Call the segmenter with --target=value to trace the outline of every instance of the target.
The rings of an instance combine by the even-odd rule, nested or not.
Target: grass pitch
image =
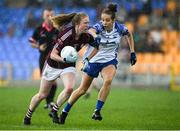
[[[30,130],[34,129],[39,130],[99,130],[107,130],[134,129],[138,130],[143,129],[149,130],[158,129],[158,130],[162,129],[171,130],[176,129],[180,129],[180,92],[172,92],[165,90],[149,89],[143,90],[145,89],[128,89],[116,88],[112,89],[110,94],[106,102],[102,111],[103,121],[95,121],[91,119],[91,116],[95,107],[97,95],[97,92],[94,91],[92,95],[89,99],[80,98],[80,100],[73,106],[67,119],[65,125],[61,125],[53,124],[50,119],[48,115],[49,110],[43,109],[44,101],[38,107],[33,115],[32,120],[32,125],[28,126],[25,126],[22,124],[23,118],[26,112],[31,98],[38,90],[38,88],[15,88],[0,87],[0,129],[3,130],[15,129],[18,130]],[[61,91],[58,89],[57,94]],[[60,107],[60,112],[62,109]]]

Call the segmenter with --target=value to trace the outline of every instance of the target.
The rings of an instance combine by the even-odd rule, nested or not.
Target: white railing
[[[113,86],[117,85],[118,86],[159,86],[168,86],[170,82],[171,75],[170,70],[170,65],[166,64],[137,64],[134,66],[132,66],[128,64],[122,64],[120,63],[117,68],[117,72],[112,84],[113,84]],[[11,65],[7,63],[0,63],[0,79],[1,81],[12,82],[16,82],[13,78],[13,69]],[[33,81],[32,76],[32,72],[27,80],[21,80],[23,84],[24,82],[27,83]],[[81,79],[81,74],[78,70],[77,72],[79,72],[77,75],[77,85],[80,83]],[[99,80],[101,84],[102,82],[102,80],[100,74],[99,75]],[[31,66],[28,68],[32,68]],[[19,67],[20,69],[22,68],[20,67]],[[33,68],[32,71],[33,72]]]
[[[117,73],[115,78],[113,82],[115,84],[121,84],[131,86],[141,85],[144,86],[168,86],[170,82],[171,73],[170,70],[170,65],[168,64],[161,64],[158,63],[154,64],[137,64],[134,66],[132,66],[128,64],[119,64],[117,69]]]

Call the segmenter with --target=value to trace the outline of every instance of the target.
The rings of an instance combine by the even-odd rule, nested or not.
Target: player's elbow
[[[66,93],[69,94],[71,94],[73,92],[73,88],[71,87],[70,87],[66,89]]]
[[[56,54],[54,50],[52,50],[52,52],[50,54],[50,58],[54,60],[56,60]]]
[[[50,54],[50,58],[53,59],[55,58],[54,53],[52,51]]]
[[[39,93],[37,98],[40,100],[42,100],[46,98],[47,98],[48,94],[49,93]]]

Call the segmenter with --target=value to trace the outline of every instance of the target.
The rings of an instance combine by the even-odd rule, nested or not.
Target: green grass
[[[53,124],[50,119],[48,115],[48,110],[43,109],[44,101],[40,104],[36,111],[33,115],[32,122],[32,126],[24,126],[22,123],[23,118],[27,110],[28,105],[32,96],[37,92],[38,88],[4,88],[0,88],[0,129],[16,129],[20,130],[22,129],[26,130],[39,129],[45,129],[49,130],[53,129],[59,130],[67,129],[74,130],[72,129],[81,130],[101,130],[106,129],[106,130],[129,129],[165,129],[169,130],[176,129],[180,129],[180,92],[171,92],[166,90],[152,89],[154,90],[145,89],[147,90],[139,89],[112,89],[107,101],[106,102],[102,111],[103,119],[102,121],[95,121],[90,118],[92,114],[96,103],[97,94],[98,93],[94,91],[92,96],[87,100],[81,98],[73,107],[66,121],[65,125],[61,125]],[[58,94],[60,91],[58,89]]]

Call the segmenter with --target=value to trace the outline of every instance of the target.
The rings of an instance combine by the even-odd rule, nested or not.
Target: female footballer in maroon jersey
[[[98,46],[96,42],[93,37],[86,31],[88,31],[89,23],[89,16],[84,13],[77,13],[79,14],[74,14],[74,16],[73,17],[69,17],[65,15],[60,16],[53,19],[52,20],[56,26],[61,24],[63,23],[72,22],[72,26],[68,27],[59,33],[56,41],[56,45],[54,47],[52,51],[47,59],[47,63],[43,71],[39,92],[35,95],[32,98],[27,112],[24,119],[24,123],[25,125],[29,125],[31,124],[31,120],[32,114],[35,110],[38,105],[42,100],[46,98],[51,88],[51,86],[57,78],[61,78],[63,82],[64,86],[64,90],[60,93],[58,97],[57,102],[53,107],[51,113],[50,111],[50,115],[53,119],[53,122],[58,123],[59,121],[57,113],[58,109],[70,96],[73,90],[73,88],[75,84],[75,75],[76,71],[75,67],[75,63],[71,63],[71,59],[63,59],[60,55],[61,50],[66,46],[71,46],[75,48],[78,52],[85,44],[89,44],[94,47],[95,47],[93,51],[89,56],[88,59],[90,59],[94,56],[97,51]]]

